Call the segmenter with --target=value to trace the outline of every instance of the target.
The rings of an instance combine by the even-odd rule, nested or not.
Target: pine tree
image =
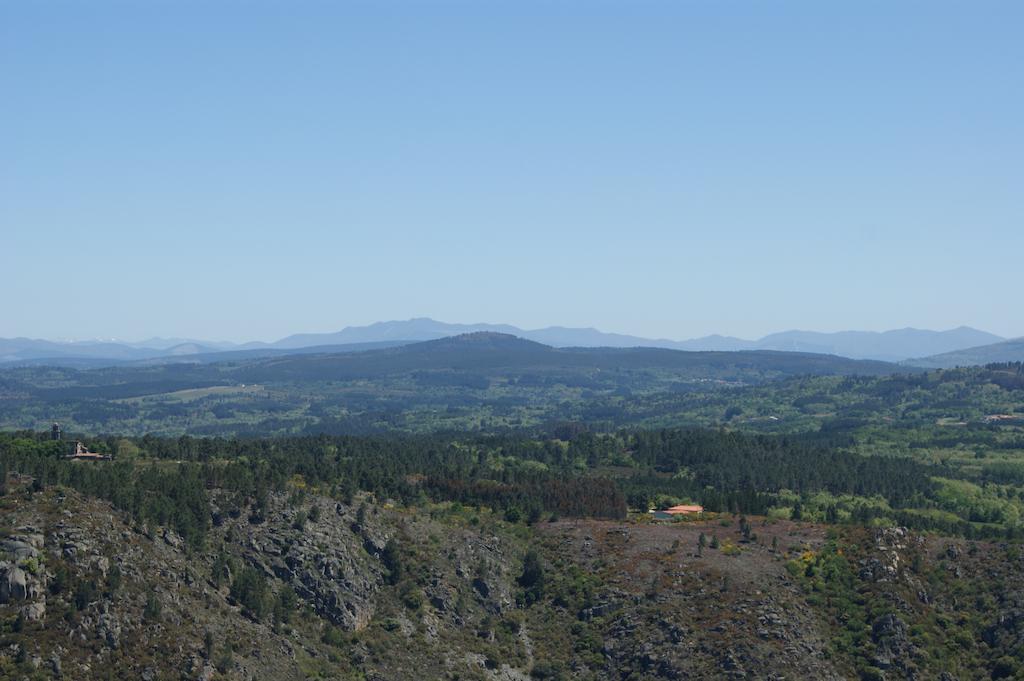
[[[394,538],[390,538],[386,544],[381,555],[381,559],[388,572],[387,580],[389,584],[397,584],[402,578],[404,569],[402,556],[398,544]]]
[[[536,602],[542,598],[544,593],[545,579],[544,570],[538,554],[536,550],[530,549],[524,557],[522,573],[518,579],[518,584],[525,589],[525,596],[527,605]]]

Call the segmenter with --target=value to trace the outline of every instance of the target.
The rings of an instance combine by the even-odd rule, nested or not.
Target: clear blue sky
[[[155,334],[250,341],[416,315],[463,322],[583,325],[650,336],[686,338],[715,332],[750,337],[790,328],[825,330],[973,325],[1003,335],[1024,335],[1024,2],[737,2],[276,2],[0,2],[0,336],[141,338]]]

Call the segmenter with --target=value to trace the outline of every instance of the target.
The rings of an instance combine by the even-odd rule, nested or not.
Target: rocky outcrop
[[[24,606],[21,611],[25,619],[30,622],[39,622],[44,619],[46,611],[46,606],[45,601],[36,601]]]
[[[42,553],[45,538],[33,527],[22,527],[17,530],[18,534],[11,535],[0,542],[0,605],[13,605],[25,622],[39,622],[44,619],[46,612],[45,591],[46,581],[44,557]]]
[[[376,611],[374,596],[384,585],[384,571],[379,557],[387,541],[387,532],[378,520],[367,518],[359,525],[349,516],[348,509],[339,505],[335,508],[338,520],[315,522],[307,521],[301,530],[294,527],[295,511],[286,508],[270,513],[262,524],[250,524],[244,517],[224,520],[224,526],[241,535],[247,561],[265,574],[286,584],[321,617],[346,630],[355,631],[366,628]],[[285,506],[285,498],[273,497],[273,506]]]
[[[0,542],[0,604],[29,602],[42,600],[45,584],[45,576],[42,570],[42,562],[40,550],[43,544],[43,536],[36,534],[14,535]],[[35,609],[32,614],[37,615],[39,611]]]
[[[895,614],[890,613],[881,616],[874,621],[872,625],[871,636],[875,649],[873,664],[881,670],[899,669],[905,673],[912,669],[912,657],[914,649],[908,637],[908,628],[905,622]]]
[[[5,554],[11,559],[15,561],[21,561],[38,558],[42,542],[41,537],[33,537],[31,542],[28,537],[13,536],[1,542],[0,543],[0,553]]]
[[[900,526],[892,528],[882,528],[875,531],[874,538],[874,555],[868,558],[862,559],[859,566],[859,576],[861,580],[873,582],[891,582],[897,580],[903,565],[902,552],[908,548],[910,540],[908,531]]]
[[[15,565],[7,564],[5,565],[0,565],[0,604],[27,600],[29,597],[29,585],[28,576],[25,571]]]
[[[977,561],[986,558],[991,582],[1010,585],[988,602],[983,640],[990,649],[1010,650],[1024,642],[1024,600],[1016,592],[1021,566],[973,552],[963,542],[935,541],[920,547],[917,537],[900,530],[842,529],[848,564],[869,577],[854,587],[874,604],[866,639],[856,658],[839,654],[828,644],[837,622],[812,596],[803,575],[793,575],[770,541],[774,536],[796,548],[784,549],[792,560],[821,551],[826,533],[810,524],[779,523],[758,528],[769,540],[744,544],[740,552],[690,550],[706,532],[738,545],[739,529],[685,522],[671,526],[579,520],[511,527],[481,511],[458,514],[435,505],[402,508],[368,505],[357,524],[354,506],[307,494],[271,494],[258,524],[244,511],[224,514],[205,539],[205,551],[160,526],[128,523],[111,508],[73,493],[37,524],[43,532],[20,528],[1,541],[0,570],[4,615],[21,614],[20,659],[43,675],[92,680],[113,669],[116,678],[159,678],[297,681],[310,675],[404,681],[423,678],[527,679],[531,678],[656,679],[844,679],[866,664],[889,680],[938,678],[916,633],[924,612],[977,606],[952,600],[948,582],[918,582],[922,575],[949,575],[948,566],[960,563],[967,578],[978,573]],[[545,563],[547,591],[543,599],[527,606],[516,578],[523,572],[523,554],[532,544]],[[230,593],[231,582],[254,567],[269,604],[261,614]],[[390,539],[399,547],[404,576],[394,584],[381,556]],[[289,586],[299,600],[290,620],[270,611]],[[308,519],[311,502],[327,510]],[[551,640],[567,643],[565,653],[553,649]]]

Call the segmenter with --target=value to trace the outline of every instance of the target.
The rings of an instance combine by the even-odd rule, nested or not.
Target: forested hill
[[[994,363],[1017,362],[1024,361],[1024,337],[1003,342],[960,350],[945,353],[917,359],[906,360],[903,364],[931,368],[951,368],[961,366],[974,366]]]
[[[722,387],[760,385],[782,379],[807,376],[875,376],[911,371],[888,363],[811,354],[766,351],[690,352],[652,348],[556,348],[504,334],[475,333],[443,339],[361,352],[303,354],[223,363],[111,367],[87,370],[55,367],[25,367],[0,371],[0,427],[37,428],[55,421],[86,432],[232,434],[264,434],[326,431],[340,433],[410,430],[521,428],[555,420],[597,420],[623,423],[635,420],[628,407],[637,398],[710,390]]]
[[[764,351],[717,352],[691,352],[642,347],[632,348],[556,348],[505,334],[479,332],[370,352],[360,353],[290,356],[257,362],[239,370],[238,375],[252,381],[374,378],[416,371],[447,370],[490,373],[514,370],[561,370],[568,371],[607,370],[670,370],[692,378],[754,381],[791,375],[883,375],[906,370],[886,362],[855,360],[829,355]]]
[[[868,360],[853,360],[836,356],[772,351],[691,352],[649,348],[556,348],[504,334],[476,333],[371,351],[296,355],[203,365],[120,366],[91,370],[45,367],[26,367],[0,371],[0,390],[12,391],[17,387],[32,393],[50,389],[70,396],[121,399],[185,389],[244,383],[369,380],[406,375],[422,376],[424,372],[458,372],[462,376],[486,378],[508,378],[537,372],[560,375],[571,385],[572,377],[612,371],[643,372],[667,372],[677,379],[708,379],[747,383],[798,375],[885,375],[909,370],[893,364]]]

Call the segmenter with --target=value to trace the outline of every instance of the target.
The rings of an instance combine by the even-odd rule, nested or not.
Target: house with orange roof
[[[700,515],[704,510],[702,506],[698,505],[684,505],[673,506],[663,510],[652,510],[648,512],[656,519],[670,519],[681,516]]]

